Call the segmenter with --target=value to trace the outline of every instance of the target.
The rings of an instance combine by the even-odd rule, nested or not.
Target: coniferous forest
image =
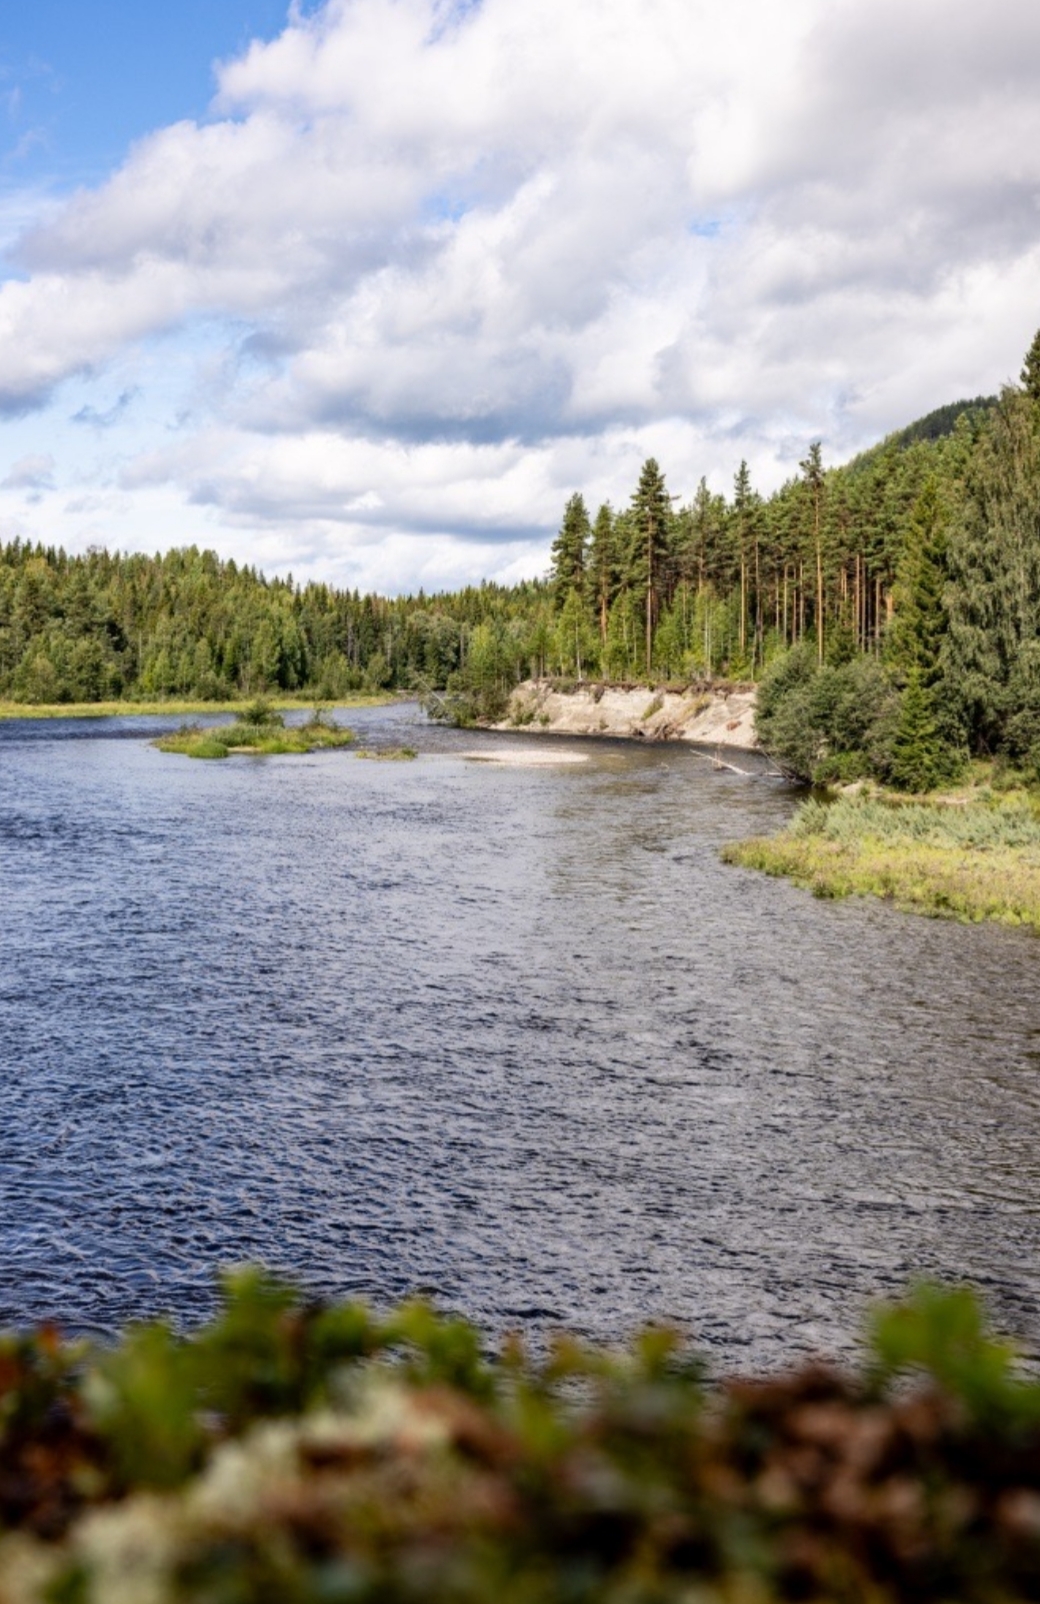
[[[742,462],[728,497],[712,492],[703,477],[688,502],[674,497],[656,460],[647,460],[627,506],[590,508],[579,492],[566,503],[548,578],[511,587],[488,583],[449,594],[386,598],[274,579],[192,547],[153,557],[93,551],[79,558],[16,540],[0,549],[0,698],[36,704],[183,696],[214,701],[265,691],[333,698],[358,689],[449,690],[466,717],[500,711],[511,686],[526,677],[684,682],[720,679],[761,681],[759,728],[766,747],[794,774],[823,780],[872,775],[916,791],[951,778],[967,754],[998,754],[1040,771],[1040,333],[1025,358],[1020,382],[991,397],[947,405],[839,468],[825,465],[819,443],[809,444],[798,474],[771,496],[760,495]]]

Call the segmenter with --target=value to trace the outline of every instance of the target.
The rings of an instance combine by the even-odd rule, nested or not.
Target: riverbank
[[[677,689],[646,684],[616,685],[597,683],[566,685],[550,680],[527,680],[512,692],[504,719],[490,727],[500,730],[522,729],[537,733],[665,741],[678,740],[700,745],[726,747],[749,751],[758,747],[754,729],[755,689],[752,685],[721,683]]]
[[[120,716],[199,716],[240,713],[250,699],[244,697],[236,700],[204,701],[181,698],[142,700],[115,700],[86,703],[31,704],[0,701],[0,720],[37,719],[96,719]],[[334,699],[335,708],[352,708],[385,705],[397,699],[393,692],[353,692]],[[282,712],[314,709],[316,697],[274,695],[266,699],[272,708]]]
[[[1001,794],[982,782],[959,792],[928,799],[910,799],[881,791],[842,796],[832,802],[805,801],[781,834],[738,842],[723,850],[724,862],[788,878],[823,899],[872,894],[907,910],[971,922],[990,921],[1040,930],[1040,799],[1024,789]]]

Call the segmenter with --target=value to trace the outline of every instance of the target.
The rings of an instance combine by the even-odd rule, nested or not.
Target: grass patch
[[[416,750],[406,746],[382,749],[360,748],[355,754],[358,758],[377,761],[410,761],[416,759],[418,755]]]
[[[749,839],[723,849],[723,861],[789,878],[821,898],[873,894],[906,909],[973,922],[988,920],[1040,930],[1040,809],[1035,798],[1026,791],[999,796],[982,787],[974,796],[942,801],[905,800],[885,795],[844,797],[830,803],[810,799],[799,808],[787,829],[774,837]]]
[[[230,725],[204,729],[194,725],[184,725],[178,730],[157,739],[153,744],[160,750],[199,759],[222,759],[234,754],[265,755],[307,754],[319,750],[349,746],[354,740],[354,732],[317,715],[304,725],[285,728],[278,714],[253,723],[240,722]]]
[[[35,704],[0,701],[0,719],[33,719],[102,718],[118,716],[197,716],[209,714],[240,714],[245,706],[243,699],[211,702],[184,698],[141,700],[114,700],[89,703]],[[348,708],[385,705],[397,699],[396,694],[380,692],[355,692],[336,698],[335,706]],[[305,709],[314,706],[314,698],[295,697],[272,697],[271,706],[282,711]]]

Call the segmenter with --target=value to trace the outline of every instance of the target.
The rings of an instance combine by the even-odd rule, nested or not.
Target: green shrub
[[[1022,1604],[1040,1589],[1040,1384],[1019,1374],[1010,1347],[990,1337],[971,1293],[928,1285],[874,1315],[862,1374],[818,1367],[707,1388],[702,1367],[672,1332],[650,1329],[614,1353],[560,1337],[537,1359],[513,1338],[494,1359],[473,1326],[414,1302],[381,1315],[359,1304],[319,1307],[267,1273],[249,1269],[227,1280],[222,1315],[188,1338],[161,1323],[133,1328],[111,1349],[61,1344],[50,1331],[0,1341],[0,1598],[13,1604],[383,1604],[771,1604],[790,1599],[879,1604]]]
[[[899,696],[874,658],[858,657],[838,665],[818,665],[813,648],[804,643],[777,660],[764,677],[759,690],[756,715],[756,731],[765,750],[797,779],[821,782],[847,775],[869,773],[882,777],[887,771],[891,744],[899,706]]]

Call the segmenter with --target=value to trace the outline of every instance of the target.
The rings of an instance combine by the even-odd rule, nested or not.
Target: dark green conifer
[[[914,667],[910,672],[901,700],[898,722],[892,744],[889,779],[896,788],[914,792],[927,792],[948,779],[956,765],[952,763],[949,749],[943,741],[936,716],[933,693],[922,683],[920,672]]]
[[[652,668],[653,636],[660,611],[671,553],[672,507],[663,474],[655,458],[645,460],[637,488],[632,497],[630,515],[632,538],[629,560],[631,583],[638,596],[644,623],[644,652],[645,672],[649,676]]]
[[[1040,705],[1040,436],[1033,404],[1023,392],[1009,388],[1004,392],[975,445],[966,477],[963,514],[951,528],[947,558],[951,581],[948,594],[949,632],[942,656],[944,678],[956,699],[973,748],[982,753],[1005,749],[1010,719],[1019,717],[1026,705]]]
[[[609,613],[617,588],[617,559],[615,521],[610,504],[604,503],[599,508],[592,530],[588,563],[588,577],[592,603],[602,644],[606,642]]]
[[[897,683],[906,684],[915,671],[924,687],[931,688],[940,677],[940,657],[949,622],[945,594],[948,582],[946,517],[935,479],[928,478],[915,504],[906,529],[905,542],[897,573],[893,620],[885,638],[885,661]]]
[[[808,457],[800,463],[805,485],[809,494],[812,512],[813,540],[816,574],[816,593],[815,624],[818,662],[823,664],[825,653],[824,585],[822,530],[822,518],[825,475],[823,467],[821,441],[811,443]]]
[[[569,594],[573,591],[583,598],[585,590],[586,563],[591,532],[590,521],[583,495],[576,493],[567,502],[560,530],[552,548],[551,582],[556,610],[561,611]]]
[[[1040,330],[1038,330],[1026,355],[1021,375],[1021,383],[1026,393],[1034,403],[1040,403]]]

